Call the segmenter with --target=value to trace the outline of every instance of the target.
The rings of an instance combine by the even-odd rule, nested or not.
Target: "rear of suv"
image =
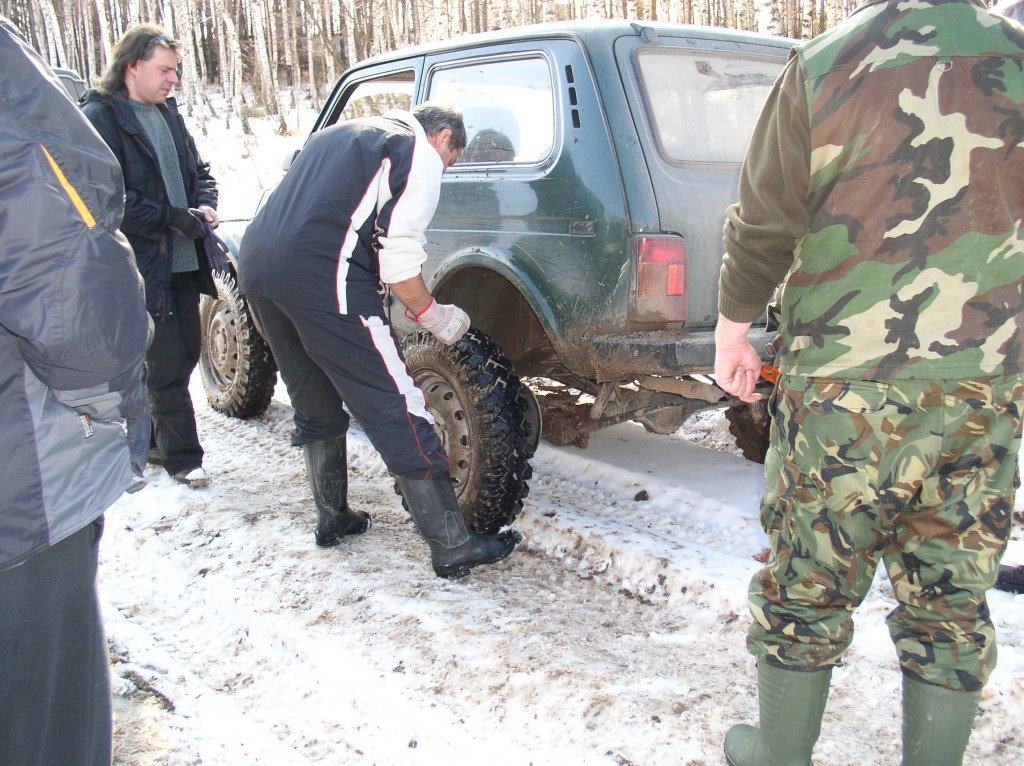
[[[657,432],[670,433],[701,408],[725,407],[740,446],[751,458],[763,453],[768,426],[763,414],[729,398],[711,380],[723,212],[735,198],[740,165],[758,113],[794,41],[732,30],[648,22],[598,21],[555,23],[464,37],[381,55],[361,63],[342,75],[313,128],[430,101],[452,103],[464,113],[469,141],[462,157],[444,176],[439,206],[429,229],[424,277],[439,301],[458,304],[470,314],[474,330],[455,349],[444,349],[409,322],[394,301],[390,317],[402,337],[410,369],[423,387],[449,453],[463,511],[478,529],[492,529],[515,518],[527,490],[528,462],[540,434],[553,443],[584,446],[593,430],[632,418]],[[213,406],[233,414],[253,414],[268,402],[273,363],[250,323],[230,275],[223,275],[221,300],[204,307],[204,380]],[[765,329],[752,340],[766,344],[772,335]],[[242,234],[226,230],[232,248]]]

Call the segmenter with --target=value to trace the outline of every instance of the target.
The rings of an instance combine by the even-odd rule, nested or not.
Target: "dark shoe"
[[[368,513],[351,511],[347,504],[347,469],[346,436],[343,434],[335,439],[323,440],[303,445],[303,450],[308,479],[317,509],[317,525],[314,536],[316,545],[323,547],[331,547],[339,544],[344,536],[367,532],[372,522]]]
[[[174,474],[173,478],[175,482],[186,485],[194,489],[202,488],[210,485],[210,479],[202,467],[197,467],[192,469],[185,469]]]
[[[139,476],[135,476],[125,491],[130,494],[134,494],[145,488],[148,484],[145,478]]]
[[[1019,594],[1024,592],[1024,565],[1020,565],[1015,567],[1001,565],[999,571],[995,588],[1012,593]]]
[[[457,548],[447,549],[440,554],[435,553],[432,545],[432,563],[436,576],[447,579],[459,579],[468,575],[473,567],[495,563],[502,560],[511,554],[522,540],[521,534],[514,530],[505,530],[495,535],[482,535],[471,533],[473,538]]]
[[[437,576],[448,579],[456,579],[466,576],[473,567],[498,562],[511,554],[522,539],[518,532],[510,530],[494,535],[480,535],[468,529],[458,507],[450,477],[442,475],[431,479],[417,480],[397,475],[396,480],[408,510],[421,534],[430,547],[433,568]]]
[[[784,669],[760,660],[757,665],[760,720],[759,728],[743,724],[732,726],[726,734],[724,746],[727,763],[731,766],[810,766],[813,747],[820,733],[821,722],[829,691],[832,668],[810,671]]]

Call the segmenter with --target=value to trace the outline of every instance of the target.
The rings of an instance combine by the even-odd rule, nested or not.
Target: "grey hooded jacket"
[[[128,243],[118,230],[123,211],[124,192],[119,166],[109,149],[65,93],[50,69],[4,17],[0,17],[0,354],[0,444],[0,570],[15,566],[94,521],[122,493],[131,478],[123,418],[146,412],[141,367],[150,332],[141,279]]]

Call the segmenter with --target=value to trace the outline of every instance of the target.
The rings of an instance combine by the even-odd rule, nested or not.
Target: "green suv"
[[[515,519],[526,494],[532,453],[541,434],[552,443],[585,446],[591,431],[632,419],[657,432],[670,434],[697,410],[725,406],[734,435],[749,457],[763,456],[768,425],[764,413],[729,398],[711,380],[723,212],[735,198],[740,165],[757,115],[793,44],[791,40],[725,29],[648,22],[596,21],[555,23],[462,37],[381,55],[358,64],[341,77],[312,130],[340,121],[431,101],[452,103],[464,112],[469,141],[462,158],[444,175],[439,206],[428,233],[425,279],[438,300],[464,307],[474,324],[467,338],[449,350],[412,326],[395,303],[391,317],[404,343],[409,368],[422,386],[449,453],[462,511],[476,529],[492,530]],[[204,305],[203,379],[213,407],[243,417],[260,413],[268,405],[274,382],[273,361],[252,324],[231,274],[221,274],[221,297]],[[243,233],[225,224],[224,236],[233,248]]]

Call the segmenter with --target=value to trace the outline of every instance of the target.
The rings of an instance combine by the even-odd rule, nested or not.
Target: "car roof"
[[[53,71],[59,76],[62,76],[85,82],[78,72],[73,69],[65,67],[52,67]]]
[[[86,90],[86,83],[76,70],[65,67],[52,67],[54,73],[69,96],[74,101],[78,101]]]
[[[586,47],[606,45],[623,36],[644,36],[653,43],[659,36],[697,38],[711,41],[744,42],[772,45],[788,49],[798,41],[784,37],[729,28],[679,24],[653,21],[634,21],[611,19],[592,19],[576,21],[550,22],[487,32],[464,35],[444,40],[416,45],[376,55],[355,63],[349,71],[407,58],[519,41],[546,39],[579,39]]]

